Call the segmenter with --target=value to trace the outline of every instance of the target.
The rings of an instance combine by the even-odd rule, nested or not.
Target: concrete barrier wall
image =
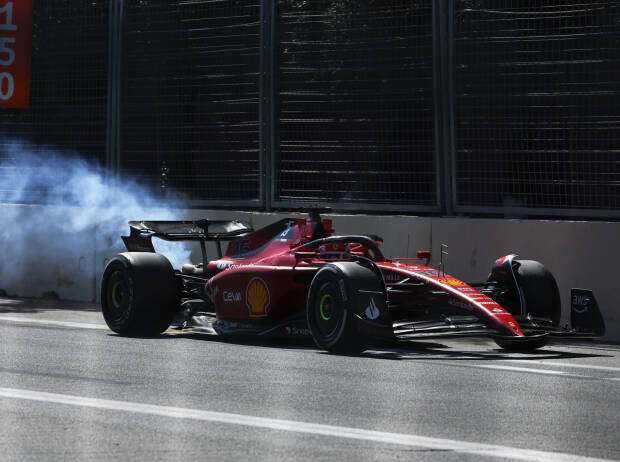
[[[378,234],[384,238],[383,253],[389,257],[415,257],[417,250],[433,250],[432,264],[436,267],[439,261],[440,244],[447,244],[449,254],[444,260],[446,272],[468,282],[485,281],[494,260],[506,254],[517,253],[521,258],[537,260],[546,265],[556,277],[561,293],[563,310],[570,306],[569,293],[572,287],[588,288],[594,291],[607,325],[606,340],[620,341],[620,308],[617,301],[620,276],[616,264],[620,256],[620,223],[490,219],[415,217],[402,216],[324,215],[332,220],[337,234]],[[98,231],[99,227],[94,225],[68,238],[76,244],[69,249],[54,249],[55,237],[42,230],[40,236],[29,245],[38,247],[38,251],[18,262],[3,257],[0,286],[10,294],[40,297],[46,292],[55,292],[63,299],[84,300],[98,300],[100,277],[107,261],[123,248],[119,240]],[[177,213],[185,219],[201,218],[246,220],[256,229],[285,217],[305,215],[286,213],[268,213],[189,209]],[[19,219],[24,221],[41,209],[34,206],[20,209]],[[198,246],[190,243],[191,261],[198,262],[202,259]],[[60,216],[64,213],[80,213],[75,208],[59,207],[55,215]],[[216,257],[214,245],[209,245],[208,250],[210,258]],[[7,216],[5,208],[15,206],[0,206],[0,216]],[[156,216],[159,210],[153,209],[151,216]],[[3,246],[11,246],[10,242],[3,242]],[[7,272],[15,275],[10,278],[6,277]]]
[[[110,248],[110,242],[98,242],[95,225],[87,224],[82,228],[73,226],[62,226],[72,218],[80,215],[80,209],[73,207],[48,207],[21,205],[0,205],[0,288],[13,295],[40,297],[52,292],[66,299],[79,300],[93,300],[96,286],[97,262],[99,245]]]

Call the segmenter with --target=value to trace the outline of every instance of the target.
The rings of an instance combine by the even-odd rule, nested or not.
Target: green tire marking
[[[120,306],[122,301],[118,299],[118,289],[121,285],[120,282],[116,281],[113,285],[111,289],[112,293],[112,302],[115,308],[121,307]]]
[[[326,294],[321,298],[319,307],[320,311],[320,314],[323,320],[328,321],[331,317],[331,313],[328,317],[324,312],[324,304],[326,299],[331,298],[331,294]]]

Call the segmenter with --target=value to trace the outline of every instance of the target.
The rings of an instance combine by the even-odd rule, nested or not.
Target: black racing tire
[[[531,260],[517,260],[516,276],[524,297],[526,312],[535,318],[549,318],[556,326],[560,324],[561,309],[561,302],[557,284],[551,272],[539,262]],[[520,352],[530,352],[548,345],[549,339],[545,337],[528,340],[515,341],[508,339],[494,339],[498,346],[507,351]]]
[[[549,270],[539,262],[531,260],[517,260],[519,265],[517,269],[517,277],[525,299],[526,311],[533,317],[546,318],[550,318],[554,325],[559,325],[561,313],[561,304],[559,290],[555,279]]]
[[[515,341],[507,339],[494,339],[497,345],[504,350],[511,352],[531,352],[543,347],[548,344],[549,339],[545,337],[546,338],[539,338],[523,341]]]
[[[351,301],[355,299],[350,289],[351,283],[337,265],[327,264],[317,272],[312,281],[308,293],[306,314],[308,325],[315,343],[318,347],[333,353],[344,354],[359,354],[368,348],[369,338],[359,331]],[[350,265],[357,265],[355,262]]]
[[[101,303],[103,316],[110,329],[118,334],[130,336],[157,336],[168,328],[174,316],[180,307],[180,297],[174,270],[168,260],[163,255],[146,252],[125,252],[116,256],[107,264],[102,278],[101,291]]]

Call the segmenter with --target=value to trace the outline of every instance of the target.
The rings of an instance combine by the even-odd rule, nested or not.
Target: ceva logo
[[[380,311],[378,307],[377,307],[373,297],[371,297],[370,302],[365,311],[365,314],[368,319],[373,320],[379,317],[380,313]]]
[[[228,302],[237,302],[241,301],[241,293],[239,292],[233,292],[225,290],[223,292],[223,301]]]

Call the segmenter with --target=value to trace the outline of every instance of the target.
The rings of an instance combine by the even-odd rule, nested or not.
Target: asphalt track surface
[[[398,460],[451,461],[474,460],[620,460],[620,347],[616,345],[562,343],[546,347],[536,354],[504,354],[491,342],[484,340],[425,342],[410,348],[373,348],[360,357],[334,356],[300,343],[250,342],[237,343],[206,337],[168,334],[158,338],[123,338],[108,331],[96,305],[65,302],[0,298],[0,460],[323,460],[327,461]]]

